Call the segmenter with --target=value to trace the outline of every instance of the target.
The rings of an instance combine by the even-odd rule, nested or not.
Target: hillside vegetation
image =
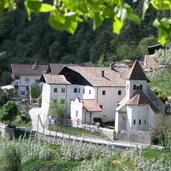
[[[170,162],[171,154],[170,150],[155,150],[147,148],[120,149],[110,146],[90,144],[75,141],[71,141],[62,139],[57,139],[51,138],[47,139],[48,143],[31,139],[15,139],[9,140],[1,138],[0,142],[1,146],[0,155],[0,169],[4,171],[8,170],[37,171],[54,171],[58,170],[63,171],[109,171],[117,170],[122,171],[126,170],[137,171],[144,170],[142,171],[171,170],[171,164]]]
[[[88,21],[80,24],[74,35],[64,32],[56,31],[49,27],[47,18],[47,14],[43,14],[33,15],[31,21],[28,21],[26,13],[24,9],[22,0],[17,0],[18,8],[14,11],[9,11],[5,13],[0,18],[0,76],[2,79],[0,84],[5,84],[10,82],[10,63],[28,63],[32,64],[36,62],[39,64],[56,63],[81,63],[91,61],[95,64],[97,64],[99,59],[102,57],[105,63],[109,63],[112,61],[116,61],[125,58],[142,58],[147,52],[147,46],[157,43],[156,39],[157,33],[156,29],[150,25],[156,16],[162,16],[164,12],[157,12],[150,8],[148,9],[145,20],[139,26],[129,21],[122,30],[120,36],[113,34],[112,29],[112,25],[110,20],[106,20],[101,27],[94,31],[92,28],[92,21]],[[133,7],[137,13],[140,13],[142,6],[142,1],[137,1]],[[126,1],[132,5],[132,1]]]
[[[151,79],[149,85],[152,89],[156,88],[160,89],[164,94],[165,92],[167,96],[171,96],[171,87],[170,89],[171,85],[171,67],[169,67],[165,69],[164,74],[165,75],[155,77]]]

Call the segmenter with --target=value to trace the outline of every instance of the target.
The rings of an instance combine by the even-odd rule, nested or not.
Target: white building
[[[39,65],[19,64],[11,64],[12,75],[13,81],[14,79],[13,83],[16,89],[18,95],[22,97],[26,97],[24,96],[28,95],[29,88],[33,83],[38,82],[39,84],[39,80],[42,74],[47,72],[48,66],[49,65]]]
[[[79,98],[81,100],[93,100],[99,105],[102,110],[101,114],[95,117],[100,118],[105,122],[114,121],[115,117],[115,108],[117,107],[118,103],[125,95],[125,83],[126,83],[125,79],[121,77],[119,72],[109,67],[87,67],[71,66],[67,66],[63,68],[63,70],[59,73],[64,75],[66,79],[70,82],[72,86],[70,90],[70,91],[72,95],[74,94],[71,99],[71,100],[75,100],[75,98]],[[71,103],[71,116],[75,116],[77,111],[74,107],[74,103],[75,102]],[[85,119],[77,117],[80,121],[85,122]],[[90,123],[90,121],[86,120],[87,123]],[[92,119],[93,121],[93,116]]]
[[[158,99],[153,95],[153,99],[155,99],[155,104],[153,104],[153,102],[150,98],[151,93],[149,96],[148,91],[147,82],[148,80],[141,67],[137,60],[135,62],[127,76],[126,81],[126,95],[123,100],[119,103],[120,105],[116,108],[115,121],[115,131],[118,132],[122,130],[128,130],[126,131],[137,130],[146,130],[155,127],[157,115],[164,112],[164,104]]]
[[[117,106],[119,101],[124,97],[125,93],[125,79],[120,77],[120,73],[117,71],[108,67],[91,67],[69,66],[64,66],[63,70],[57,75],[45,74],[39,79],[43,82],[42,95],[42,111],[46,111],[49,107],[50,100],[54,100],[60,103],[65,103],[69,112],[71,112],[71,119],[76,120],[74,119],[80,120],[80,122],[89,123],[87,124],[93,123],[93,117],[100,118],[105,122],[114,121],[114,117],[115,109]],[[92,117],[90,113],[88,113],[85,117],[80,115],[76,115],[77,110],[74,106],[74,102],[78,101],[78,99],[80,100],[80,106],[83,106],[83,108],[80,108],[82,115],[85,115],[85,113],[89,112],[93,112]],[[85,112],[83,109],[85,103],[88,104],[94,104],[94,108],[93,111],[89,109]]]

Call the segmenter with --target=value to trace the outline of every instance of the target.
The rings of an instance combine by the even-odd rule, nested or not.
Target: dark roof
[[[84,102],[83,103],[83,106],[87,111],[92,112],[102,112],[102,109],[100,107],[94,99],[85,99],[80,101]]]
[[[66,85],[70,84],[65,78],[63,75],[55,75],[47,74],[43,74],[42,78],[41,76],[41,81],[42,79],[48,84],[53,84],[60,85],[58,84]]]
[[[47,72],[51,72],[51,74],[56,75],[58,75],[61,70],[62,70],[65,65],[66,64],[51,64],[53,63],[49,64],[50,70]]]
[[[126,79],[131,80],[147,80],[148,82],[148,80],[141,66],[137,60],[136,60],[133,65],[130,71],[129,70],[128,78]]]
[[[23,64],[11,64],[11,68],[13,76],[14,75],[18,75],[16,76],[21,75],[27,75],[40,76],[44,73],[46,73],[48,68],[48,65],[39,65]]]
[[[56,75],[58,75],[60,73],[64,66],[78,66],[78,64],[66,64],[54,63],[50,63],[49,65],[48,72],[51,72],[51,74]]]
[[[114,70],[109,67],[90,67],[72,66],[67,66],[63,69],[67,69],[69,73],[70,72],[73,71],[78,75],[80,75],[89,82],[92,86],[101,87],[114,87],[116,86],[125,87],[126,81],[125,79],[120,76],[120,73]]]
[[[137,90],[133,95],[131,99],[125,104],[130,105],[136,105],[134,106],[144,105],[146,104],[150,105],[150,106],[155,113],[158,113],[159,111],[159,110],[149,99],[144,93],[142,90]]]

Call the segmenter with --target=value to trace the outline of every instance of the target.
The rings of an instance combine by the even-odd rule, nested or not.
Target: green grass
[[[42,160],[34,159],[22,165],[22,171],[68,171],[77,170],[76,168],[81,165],[82,161],[70,161],[64,160],[64,159],[60,154],[60,147],[56,145],[48,144],[48,146],[52,154],[52,155],[51,159],[47,160]],[[106,169],[106,171],[112,171],[116,170],[120,171],[124,171],[127,169],[133,171],[135,170],[133,161],[131,159],[123,160],[121,156],[119,155],[115,155],[117,156],[107,157],[101,160],[104,162],[102,164],[103,166],[98,165],[97,168],[101,167]],[[144,153],[145,159],[154,161],[157,159],[163,158],[164,159],[171,159],[171,151],[167,150],[156,150],[148,148],[146,148],[145,150],[144,148]]]
[[[65,134],[74,135],[82,135],[97,136],[102,136],[100,132],[95,132],[94,130],[94,132],[80,128],[68,127],[60,126],[56,125],[52,125],[48,127],[49,129],[50,130],[58,132],[61,132]]]
[[[167,68],[166,68],[164,72],[164,75],[162,76],[158,76],[152,79],[150,79],[150,83],[148,83],[148,86],[151,88],[158,87],[161,91],[166,92],[167,95],[170,96],[171,96],[171,67]]]
[[[144,150],[144,155],[146,159],[151,159],[149,160],[154,159],[158,159],[163,158],[171,160],[171,150],[166,149],[162,150],[159,150],[147,148],[145,149]]]

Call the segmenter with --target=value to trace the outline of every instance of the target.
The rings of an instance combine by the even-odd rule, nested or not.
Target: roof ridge
[[[137,61],[139,60],[135,60],[135,61],[128,75],[128,80],[148,80],[139,62]]]

